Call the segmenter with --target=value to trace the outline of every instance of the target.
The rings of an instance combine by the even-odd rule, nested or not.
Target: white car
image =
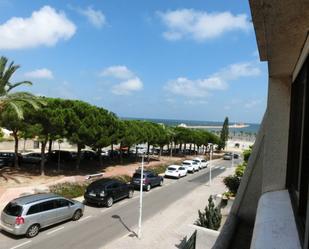
[[[199,167],[198,163],[192,160],[186,160],[182,162],[182,166],[184,166],[187,170],[189,172],[193,173],[197,171],[199,171]]]
[[[174,177],[178,178],[183,177],[187,175],[187,169],[185,167],[178,165],[171,165],[169,166],[168,166],[165,172],[165,177]]]
[[[200,169],[205,168],[207,168],[207,164],[208,164],[206,160],[201,158],[194,158],[193,161],[197,162],[199,166]]]

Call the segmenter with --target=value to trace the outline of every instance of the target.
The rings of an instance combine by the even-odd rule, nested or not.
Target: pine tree
[[[224,121],[220,136],[221,144],[220,143],[219,147],[224,149],[226,147],[226,143],[228,139],[229,133],[229,120],[227,116]]]
[[[220,226],[222,217],[220,209],[221,208],[215,207],[212,196],[210,196],[208,200],[208,206],[205,207],[205,211],[203,212],[202,213],[199,209],[198,212],[199,217],[195,224],[202,227],[208,228],[214,230],[218,230]]]

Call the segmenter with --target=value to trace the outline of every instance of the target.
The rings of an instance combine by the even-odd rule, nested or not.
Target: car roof
[[[188,163],[192,163],[194,161],[192,160],[184,160],[183,163],[185,162]]]
[[[167,167],[183,167],[180,165],[170,165]]]
[[[53,198],[60,197],[62,197],[56,194],[51,193],[47,193],[45,194],[35,194],[23,196],[15,199],[10,202],[14,202],[20,205],[28,204],[31,203],[43,200]]]
[[[115,179],[109,178],[103,178],[98,180],[97,180],[93,182],[89,185],[89,187],[94,186],[99,186],[97,185],[104,186],[111,183],[116,182],[121,182]]]

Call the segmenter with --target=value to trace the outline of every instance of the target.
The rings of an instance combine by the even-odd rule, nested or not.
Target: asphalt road
[[[121,237],[129,233],[134,236],[136,231],[130,230],[137,226],[139,212],[139,191],[135,191],[133,199],[124,199],[114,204],[112,208],[86,206],[84,216],[78,221],[71,221],[65,222],[41,231],[37,237],[30,239],[22,237],[15,237],[8,234],[3,231],[0,232],[0,249],[64,249],[96,249],[101,248],[113,240]],[[143,192],[143,220],[146,220],[155,214],[166,208],[171,204],[183,196],[189,193],[199,186],[208,182],[209,178],[209,170],[208,168],[178,180],[174,179],[165,179],[164,186],[154,188],[149,192]],[[213,162],[212,171],[212,177],[215,177],[224,171],[226,167],[231,167],[231,161],[218,160]],[[235,164],[239,163],[239,160],[234,160]]]

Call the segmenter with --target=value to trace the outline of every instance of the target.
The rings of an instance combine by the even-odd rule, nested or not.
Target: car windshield
[[[167,169],[172,171],[177,169],[173,167],[172,167],[167,167],[169,168]]]
[[[133,178],[141,178],[141,174],[139,173],[134,173]],[[144,174],[144,176],[143,179],[145,176]]]
[[[22,207],[19,205],[15,203],[10,202],[5,208],[4,211],[7,215],[14,216],[21,216],[22,212]]]
[[[184,167],[180,167],[179,170],[185,170],[185,168]]]
[[[198,163],[200,161],[198,160],[193,160],[193,161]]]
[[[186,165],[190,165],[192,164],[188,162],[184,162],[181,164]]]

